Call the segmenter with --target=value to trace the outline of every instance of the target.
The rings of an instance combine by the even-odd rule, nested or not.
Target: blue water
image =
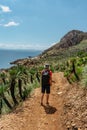
[[[0,50],[0,69],[6,68],[4,69],[11,67],[11,66],[10,62],[14,61],[18,59],[28,58],[29,56],[34,57],[39,55],[40,53],[41,55],[41,51],[36,50],[38,51],[34,50]]]

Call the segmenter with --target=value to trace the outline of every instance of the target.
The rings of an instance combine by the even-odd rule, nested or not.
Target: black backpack
[[[42,73],[42,85],[45,86],[50,85],[49,81],[50,79],[50,71],[48,70],[44,70]]]

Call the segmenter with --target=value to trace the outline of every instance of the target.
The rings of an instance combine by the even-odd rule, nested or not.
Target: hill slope
[[[55,50],[53,49],[58,50],[62,48],[63,50],[63,48],[67,48],[71,47],[75,45],[77,45],[82,41],[86,39],[87,39],[87,33],[77,30],[73,30],[69,32],[68,32],[65,36],[61,38],[60,42],[55,44],[55,45],[45,51],[45,52]]]

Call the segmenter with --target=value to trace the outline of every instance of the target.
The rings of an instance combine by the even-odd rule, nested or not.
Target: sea
[[[9,63],[15,61],[15,60],[20,59],[32,57],[35,57],[39,55],[40,53],[41,55],[41,51],[39,50],[0,50],[0,69],[6,69],[11,67],[12,65]]]

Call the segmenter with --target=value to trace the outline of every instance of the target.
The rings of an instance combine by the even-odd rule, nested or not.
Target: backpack
[[[42,73],[42,85],[45,86],[50,85],[50,81],[49,83],[50,77],[50,70],[44,70]]]

